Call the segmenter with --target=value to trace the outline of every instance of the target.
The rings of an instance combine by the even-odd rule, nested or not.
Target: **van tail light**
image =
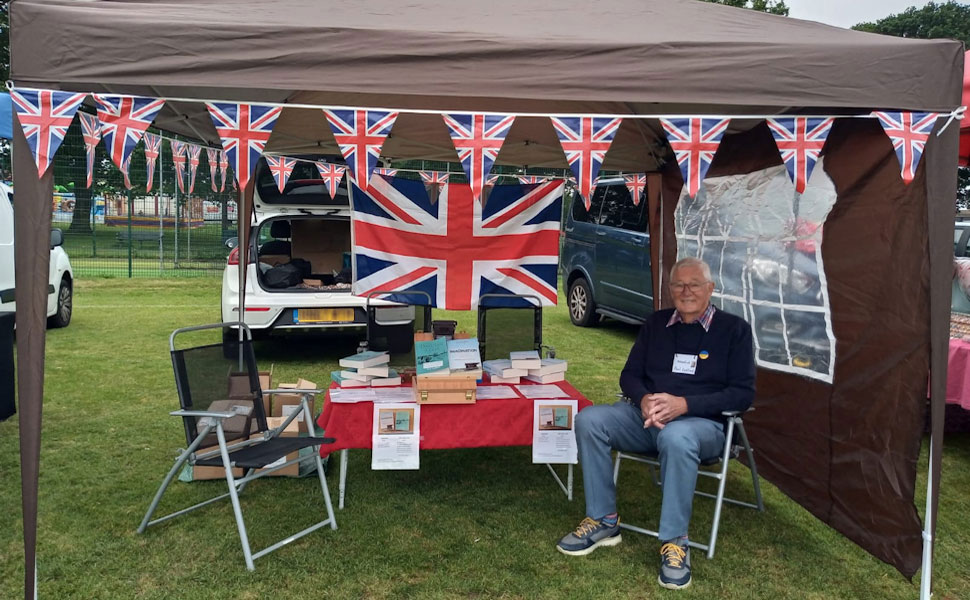
[[[237,246],[231,250],[228,256],[227,263],[229,265],[239,265],[239,247]],[[255,257],[251,252],[249,258],[249,263],[251,264],[255,263]]]

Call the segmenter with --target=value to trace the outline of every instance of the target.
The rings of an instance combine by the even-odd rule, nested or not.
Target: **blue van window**
[[[599,219],[603,202],[603,192],[606,188],[594,188],[593,196],[589,210],[587,210],[581,196],[578,191],[574,190],[572,192],[574,198],[572,204],[572,218],[574,222],[589,223],[597,223]]]

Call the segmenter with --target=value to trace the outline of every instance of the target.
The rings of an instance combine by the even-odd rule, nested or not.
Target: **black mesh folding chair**
[[[140,534],[151,526],[228,497],[231,501],[247,568],[253,570],[253,561],[323,526],[337,527],[319,450],[319,444],[332,443],[334,439],[313,437],[315,431],[307,399],[321,390],[260,390],[250,330],[246,325],[240,333],[238,322],[180,328],[170,335],[170,350],[181,409],[169,413],[182,419],[188,447],[181,452],[163,481],[138,529]],[[327,513],[327,518],[260,551],[252,553],[238,497],[249,482],[301,461],[301,459],[279,460],[306,447],[314,447],[313,455]],[[156,519],[151,519],[165,491],[186,464],[197,466],[224,467],[228,493]],[[264,412],[262,393],[302,393],[302,410],[292,412],[279,427],[269,430]],[[219,342],[177,349],[178,338],[186,333],[217,329],[222,335]],[[311,437],[279,437],[294,418],[304,418]],[[233,469],[243,469],[243,477],[234,477]]]
[[[532,295],[508,294],[482,294],[479,299],[478,308],[478,329],[477,333],[482,360],[508,359],[510,352],[533,349],[541,353],[544,348],[548,357],[555,357],[555,349],[542,343],[542,306],[539,297]]]
[[[691,546],[707,552],[707,559],[713,559],[719,527],[722,507],[724,502],[758,510],[763,512],[764,508],[757,469],[752,449],[745,431],[741,413],[734,411],[725,411],[721,414],[726,418],[725,444],[720,455],[703,459],[697,475],[717,480],[717,490],[715,494],[695,489],[695,495],[714,499],[715,507],[709,541],[706,544],[692,540],[688,541]],[[735,499],[725,496],[728,468],[732,458],[738,458],[743,450],[750,469],[755,499],[754,503]],[[658,486],[663,485],[658,475],[660,468],[659,456],[617,451],[614,464],[613,481],[617,484],[621,461],[628,460],[649,465],[652,480]],[[660,537],[657,531],[621,522],[621,528],[656,537]]]
[[[361,350],[384,351],[390,355],[390,365],[396,367],[413,367],[415,363],[414,346],[414,332],[430,331],[432,309],[430,295],[423,291],[374,291],[366,294],[367,332],[366,342],[361,345]],[[371,303],[377,296],[387,296],[395,302],[401,303],[401,306],[382,306]]]

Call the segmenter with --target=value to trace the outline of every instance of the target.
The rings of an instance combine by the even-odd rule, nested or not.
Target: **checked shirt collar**
[[[698,318],[696,322],[699,322],[706,332],[709,330],[716,308],[710,302],[707,308],[702,315]],[[667,323],[665,327],[670,327],[678,323],[682,323],[684,322],[679,312],[676,309]]]

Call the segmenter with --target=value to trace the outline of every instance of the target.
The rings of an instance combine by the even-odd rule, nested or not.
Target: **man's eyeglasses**
[[[670,284],[670,288],[675,292],[679,293],[685,290],[685,288],[689,290],[693,293],[699,292],[703,288],[710,282],[691,282],[687,283],[681,282],[674,282]]]

